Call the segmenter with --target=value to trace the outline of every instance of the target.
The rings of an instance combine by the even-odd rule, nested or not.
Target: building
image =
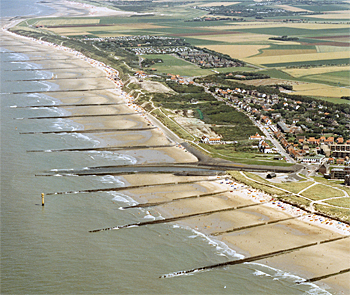
[[[348,144],[331,144],[330,147],[331,153],[332,151],[332,156],[336,158],[343,158],[350,157],[350,145]]]
[[[210,138],[206,136],[202,136],[201,141],[202,143],[209,144],[220,144],[222,143],[220,138]]]
[[[350,186],[350,175],[346,175],[345,178],[345,184],[346,186]]]
[[[325,156],[319,155],[315,155],[317,156],[312,156],[304,157],[303,160],[304,163],[315,163],[317,164],[321,163],[321,162],[324,157]]]
[[[256,134],[249,137],[250,140],[260,140],[264,139],[264,136],[262,136],[257,133]]]
[[[324,175],[329,174],[329,165],[325,164],[323,164],[319,167],[318,172],[319,172],[323,174]]]
[[[277,125],[280,130],[285,133],[289,133],[290,132],[290,128],[289,127],[288,128],[286,124],[282,122],[278,122]]]
[[[345,179],[347,175],[348,177],[350,174],[350,167],[345,167],[347,168],[335,168],[331,170],[330,177],[332,179]]]

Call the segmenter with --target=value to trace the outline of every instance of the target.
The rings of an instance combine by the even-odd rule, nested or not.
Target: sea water
[[[39,65],[29,61],[28,56],[1,48],[1,67],[1,259],[1,294],[77,294],[81,293],[102,294],[328,294],[313,284],[295,284],[302,279],[285,272],[256,263],[251,263],[194,273],[190,275],[173,275],[180,271],[241,258],[244,257],[222,243],[191,229],[174,224],[163,224],[89,234],[89,230],[163,218],[157,211],[140,209],[119,210],[123,206],[137,203],[124,193],[114,192],[79,193],[79,190],[127,186],[120,176],[87,176],[83,177],[61,176],[60,170],[86,169],[91,166],[136,164],[138,159],[122,153],[96,152],[31,153],[27,150],[49,150],[63,148],[100,146],[100,142],[90,134],[20,134],[20,132],[38,131],[77,130],[85,127],[68,119],[28,120],[27,117],[70,115],[60,108],[20,108],[20,106],[57,105],[60,101],[46,94],[2,94],[17,91],[36,91],[58,89],[53,82],[5,82],[9,80],[35,79],[51,77],[53,73],[46,71],[7,71],[22,69],[40,69]],[[73,191],[77,193],[50,195],[45,198],[46,206],[41,206],[41,192]],[[36,176],[46,171],[55,172],[55,177]],[[24,60],[20,63],[7,63],[11,61]],[[163,275],[167,275],[165,279],[159,279]]]

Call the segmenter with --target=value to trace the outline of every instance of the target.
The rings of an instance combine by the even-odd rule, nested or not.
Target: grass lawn
[[[346,191],[350,196],[350,187],[347,187],[343,185],[339,184],[334,181],[325,179],[324,177],[313,177],[314,180],[323,184],[329,185],[340,189]]]
[[[348,208],[350,209],[350,199],[349,197],[345,197],[343,198],[342,198],[330,200],[325,201],[325,203],[332,205],[341,207]]]
[[[200,144],[203,148],[211,152],[213,157],[221,158],[233,161],[234,162],[245,164],[259,165],[278,166],[290,166],[294,165],[283,161],[273,160],[273,156],[267,154],[247,152],[237,152],[233,146],[228,145],[222,146],[208,145],[204,144]]]
[[[297,193],[303,189],[309,186],[314,182],[310,181],[301,181],[297,182],[281,183],[274,183],[267,180],[258,175],[251,173],[246,172],[245,174],[249,177],[255,180],[271,185],[287,190],[293,193]]]
[[[320,200],[333,197],[339,197],[344,196],[344,193],[340,191],[321,184],[318,184],[303,192],[302,195],[309,198],[313,200]]]
[[[274,195],[283,195],[287,194],[283,191],[261,184],[259,184],[254,181],[248,179],[238,171],[228,171],[228,175],[229,173],[235,180],[246,184],[254,188],[259,189],[269,194]]]
[[[209,75],[214,73],[210,70],[206,69],[202,69],[198,66],[176,57],[166,54],[152,54],[150,55],[143,55],[142,58],[155,59],[162,59],[164,63],[158,63],[152,66],[152,67],[157,69],[158,72],[169,73],[174,75],[187,76],[196,76]]]

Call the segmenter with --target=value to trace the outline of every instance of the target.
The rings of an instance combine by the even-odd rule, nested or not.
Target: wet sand
[[[115,84],[104,78],[95,79],[90,77],[100,77],[105,74],[98,68],[91,66],[86,62],[76,58],[73,54],[42,46],[35,42],[20,38],[4,35],[4,41],[12,40],[13,46],[7,49],[22,51],[30,49],[47,51],[47,57],[61,58],[66,60],[53,61],[47,60],[40,62],[44,68],[77,68],[69,71],[70,77],[74,76],[74,70],[80,76],[88,79],[64,80],[52,80],[63,89],[89,89],[104,88],[104,90],[87,92],[49,93],[54,97],[61,100],[63,104],[99,103],[114,102],[123,104],[111,106],[87,107],[65,107],[72,114],[88,114],[92,115],[109,114],[136,113],[132,116],[77,118],[73,120],[83,125],[85,129],[102,128],[127,128],[146,126],[150,123],[145,115],[136,114],[137,108],[133,107],[126,96],[107,89],[115,89]],[[241,192],[242,186],[237,184],[237,189],[213,196],[201,197],[173,202],[151,208],[166,218],[233,207],[232,211],[220,212],[204,216],[189,218],[178,222],[183,225],[191,227],[208,235],[265,221],[284,219],[292,215],[277,209],[269,207]],[[225,242],[237,252],[248,256],[252,256],[343,236],[342,234],[296,219],[285,221],[219,235],[214,238]],[[286,271],[305,278],[310,278],[338,272],[349,267],[350,261],[346,258],[349,252],[349,239],[313,246],[286,254],[263,260],[258,262]],[[230,189],[228,185],[221,180],[207,182],[208,177],[182,177],[169,174],[139,174],[123,176],[125,182],[131,185],[148,184],[157,184],[173,182],[175,185],[149,187],[122,191],[140,203],[147,202],[170,201],[175,199]],[[101,141],[101,145],[135,146],[140,145],[165,145],[171,142],[163,133],[161,129],[154,129],[146,132],[105,133],[96,135]],[[132,151],[136,159],[141,163],[150,162],[195,162],[196,158],[180,147],[174,147],[143,151]],[[342,275],[336,275],[317,283],[335,294],[346,294],[350,289],[350,275],[347,273]],[[255,204],[256,206],[240,209],[234,209],[234,207]],[[175,184],[177,182],[192,181],[197,180],[195,184]],[[27,47],[16,47],[16,44],[27,44]],[[36,56],[28,52],[27,55],[34,60]],[[53,73],[59,75],[63,70],[56,71],[52,69]]]

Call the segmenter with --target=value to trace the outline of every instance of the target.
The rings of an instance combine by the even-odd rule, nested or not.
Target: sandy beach
[[[275,202],[271,197],[232,180],[227,177],[207,176],[177,176],[170,174],[149,173],[124,175],[123,180],[130,185],[142,184],[155,185],[140,189],[125,190],[121,192],[140,203],[153,202],[169,202],[150,209],[150,215],[161,215],[165,218],[223,209],[233,208],[228,211],[184,219],[178,222],[182,226],[188,226],[225,243],[239,253],[249,257],[349,235],[349,226],[329,220],[325,221],[316,216],[312,216],[281,203]],[[59,90],[92,90],[88,92],[53,92],[49,95],[59,100],[63,104],[78,104],[64,109],[72,115],[94,115],[95,117],[71,118],[76,122],[83,125],[85,130],[123,128],[126,132],[107,132],[94,134],[102,146],[120,146],[162,145],[177,144],[172,147],[163,147],[154,149],[117,152],[134,157],[138,163],[186,163],[197,162],[196,158],[175,142],[164,135],[163,129],[151,122],[143,109],[133,103],[132,98],[121,90],[122,82],[112,80],[117,72],[100,63],[86,58],[74,51],[2,32],[3,39],[8,45],[7,49],[25,53],[32,60],[46,55],[47,59],[35,62],[45,68],[49,68],[54,75],[53,79],[47,80],[59,85]],[[311,278],[335,273],[350,267],[348,257],[350,246],[349,238],[338,241],[316,245],[267,259],[258,262],[304,278]],[[350,289],[350,273],[335,275],[316,283],[333,294],[347,294]],[[88,9],[92,15],[110,14],[110,10],[93,8],[78,4],[73,4],[80,8],[74,13],[85,16]],[[102,103],[119,103],[111,106],[79,106],[79,104],[100,104]],[[156,127],[145,131],[130,131],[129,128],[145,128]],[[258,224],[264,222],[268,224],[239,230],[239,228]],[[61,8],[56,16],[62,15],[71,8]],[[201,197],[203,194],[226,191],[217,195]],[[170,202],[173,200],[198,195],[194,198]],[[118,116],[98,117],[104,114],[118,114]],[[155,186],[163,183],[174,183],[173,185]],[[46,52],[44,53],[26,52],[30,50]],[[236,207],[254,205],[240,209]],[[271,224],[267,222],[282,220]],[[237,230],[230,232],[222,233],[233,229]],[[195,183],[180,184],[191,181]]]

